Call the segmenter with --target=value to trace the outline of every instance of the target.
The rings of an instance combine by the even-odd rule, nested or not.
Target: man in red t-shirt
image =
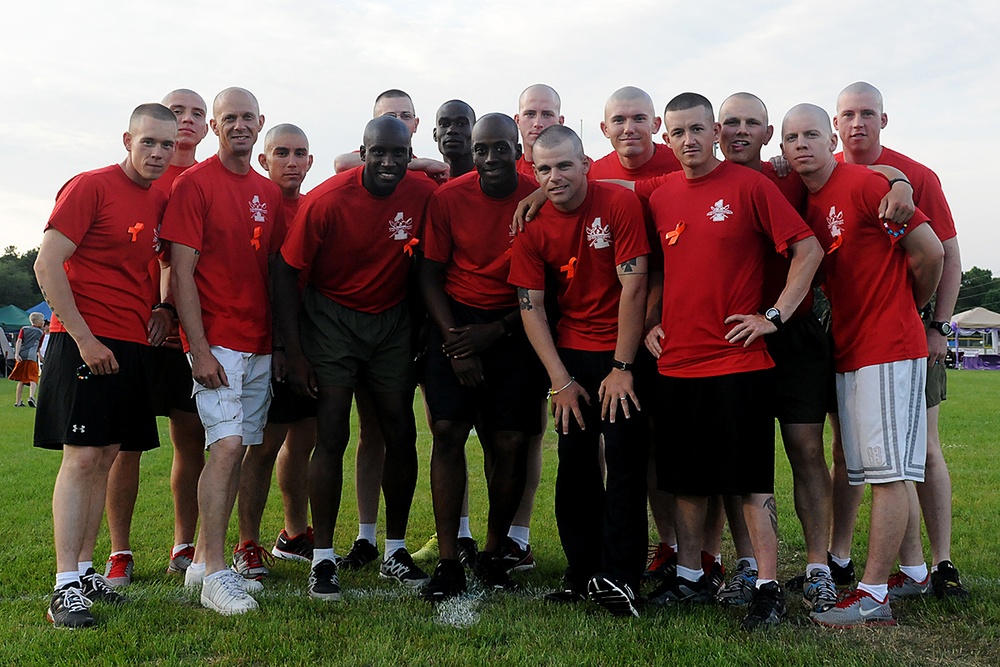
[[[658,360],[661,409],[672,414],[657,436],[658,477],[661,488],[675,493],[679,550],[676,581],[669,581],[651,596],[656,602],[706,601],[710,595],[701,558],[709,496],[720,494],[741,495],[759,575],[749,611],[742,624],[745,630],[780,622],[785,612],[783,593],[777,581],[776,511],[773,493],[773,415],[767,400],[772,363],[762,337],[779,330],[805,297],[822,253],[811,231],[770,181],[752,170],[716,159],[711,150],[720,133],[709,101],[699,94],[683,93],[668,103],[664,117],[669,144],[684,170],[667,176],[648,202],[663,251],[662,320],[647,333],[646,345]],[[772,305],[762,301],[764,258],[775,250],[792,256],[785,286]],[[740,460],[743,465],[718,468],[718,460]],[[692,447],[694,441],[707,446]]]
[[[564,117],[560,114],[561,101],[557,92],[551,87],[545,84],[534,84],[523,90],[518,99],[518,111],[513,117],[518,126],[522,141],[523,152],[517,163],[517,169],[519,173],[530,178],[536,178],[533,169],[533,147],[540,133],[550,126],[564,124]]]
[[[260,445],[270,397],[271,327],[268,269],[269,255],[275,252],[284,223],[280,188],[251,169],[252,150],[264,121],[256,98],[244,88],[226,88],[215,97],[210,127],[219,138],[218,154],[188,169],[175,182],[161,230],[161,239],[170,242],[171,284],[181,325],[181,336],[191,364],[197,410],[206,432],[205,445],[210,455],[199,480],[200,542],[202,549],[184,575],[186,586],[201,586],[201,603],[224,615],[244,613],[258,607],[246,588],[260,589],[259,583],[248,584],[225,564],[225,538],[246,447]]]
[[[127,156],[122,163],[76,176],[61,189],[45,230],[35,265],[37,281],[54,314],[39,393],[34,435],[35,446],[64,452],[53,493],[53,515],[57,576],[47,615],[56,627],[88,627],[96,623],[88,608],[94,600],[119,604],[126,602],[93,567],[93,553],[102,517],[108,473],[119,451],[149,450],[159,445],[146,374],[148,345],[160,345],[168,332],[169,318],[162,310],[152,311],[154,292],[148,266],[155,256],[154,238],[167,198],[149,186],[164,173],[175,149],[177,125],[172,112],[160,104],[142,104],[134,110],[123,138]]]
[[[944,247],[945,257],[942,275],[932,306],[924,314],[926,340],[929,350],[926,394],[928,429],[928,450],[924,482],[916,486],[919,504],[923,512],[932,552],[932,565],[928,580],[921,542],[919,520],[908,527],[901,554],[901,561],[914,569],[910,573],[894,574],[893,597],[924,593],[932,588],[935,596],[965,599],[969,597],[951,560],[951,517],[952,496],[950,475],[941,448],[938,421],[940,403],[946,398],[947,377],[943,363],[962,274],[960,252],[954,221],[937,175],[924,165],[880,144],[880,132],[888,123],[881,94],[872,84],[857,82],[844,89],[838,97],[834,128],[839,131],[844,151],[834,157],[843,162],[866,165],[886,165],[900,169],[912,185],[914,202],[930,219],[930,224]],[[834,553],[849,556],[861,493],[846,484],[842,461],[835,450],[835,492],[836,497],[834,523]],[[913,507],[910,516],[918,516],[918,509]]]
[[[652,99],[645,91],[634,87],[624,87],[612,94],[606,102],[601,127],[604,134],[611,142],[614,151],[593,162],[588,177],[592,180],[610,179],[636,181],[677,171],[682,168],[673,153],[666,145],[654,143],[653,136],[660,130],[661,118],[656,116]]]
[[[283,347],[276,338],[273,348],[272,400],[269,408],[261,446],[248,449],[241,468],[238,497],[239,541],[233,556],[234,566],[245,577],[258,578],[269,573],[261,557],[260,526],[270,487],[271,475],[277,459],[277,476],[282,495],[285,523],[272,550],[273,555],[283,559],[312,562],[312,530],[308,523],[308,463],[316,438],[316,400],[294,394],[284,378],[285,356]],[[299,190],[313,162],[307,137],[299,127],[291,124],[279,124],[270,129],[265,136],[263,152],[258,155],[258,161],[270,179],[281,189],[285,223],[290,224],[305,198]],[[287,232],[282,230],[278,235],[283,239]]]
[[[182,350],[177,330],[177,320],[169,290],[169,280],[157,257],[150,265],[158,301],[156,308],[172,315],[173,325],[163,345],[150,349],[150,382],[155,413],[170,419],[169,431],[174,450],[171,473],[171,487],[175,511],[174,540],[167,572],[182,573],[194,557],[194,541],[198,518],[197,483],[204,464],[204,433],[191,392],[190,366]],[[130,529],[139,487],[140,452],[120,452],[109,474],[106,508],[111,548],[104,572],[112,586],[124,586],[131,582],[134,562],[130,541]],[[164,175],[153,182],[152,187],[168,195],[177,176],[196,163],[195,151],[208,132],[207,105],[200,95],[188,89],[179,89],[166,94],[161,103],[174,113],[178,126],[176,149]]]
[[[277,261],[275,287],[279,329],[286,351],[289,379],[298,392],[318,396],[317,444],[310,463],[310,499],[316,539],[308,594],[321,599],[336,600],[341,596],[333,543],[340,502],[344,453],[350,437],[350,409],[356,386],[368,388],[385,442],[385,468],[381,479],[386,501],[386,550],[379,574],[407,585],[420,586],[429,578],[413,562],[405,546],[405,534],[417,473],[413,409],[413,355],[408,304],[405,300],[413,253],[421,235],[426,205],[436,185],[406,172],[411,153],[409,129],[397,119],[382,115],[367,124],[360,156],[365,165],[330,178],[314,190],[296,216]],[[300,327],[298,281],[301,270],[308,270],[308,285],[303,295]]]
[[[646,435],[632,376],[645,310],[648,243],[644,229],[641,205],[635,195],[620,186],[586,181],[589,164],[578,136],[568,127],[553,125],[542,132],[534,142],[534,169],[547,201],[531,224],[515,238],[509,280],[518,290],[522,320],[529,339],[549,376],[553,413],[559,435],[559,467],[556,484],[556,516],[567,565],[564,590],[548,595],[549,600],[567,602],[583,599],[585,593],[614,615],[637,615],[634,594],[644,566],[646,546],[645,491]],[[560,316],[553,336],[544,306],[546,289],[555,288]],[[608,485],[602,483],[599,442],[603,435]],[[545,283],[547,272],[555,276],[551,287]]]
[[[465,444],[474,423],[490,465],[488,471],[489,512],[487,540],[472,569],[485,588],[514,588],[500,553],[523,493],[526,472],[527,436],[540,432],[537,361],[521,328],[515,289],[507,282],[513,234],[510,222],[517,203],[536,188],[534,181],[518,176],[515,165],[520,153],[517,126],[509,116],[489,113],[472,130],[472,149],[477,171],[448,182],[431,197],[420,272],[422,291],[433,326],[428,335],[425,390],[434,436],[431,476],[440,561],[422,596],[433,603],[465,592],[465,578],[457,542],[463,496],[467,494]]]
[[[879,218],[879,203],[889,188],[884,179],[859,166],[837,164],[832,154],[837,142],[826,112],[812,104],[799,104],[786,114],[782,127],[782,148],[786,159],[800,175],[810,192],[806,217],[827,251],[824,263],[824,286],[831,303],[838,404],[844,455],[851,484],[872,486],[872,505],[868,555],[864,575],[857,588],[828,609],[810,612],[813,622],[834,627],[895,623],[889,604],[889,574],[903,538],[909,513],[906,481],[922,481],[926,451],[926,427],[924,393],[927,347],[916,306],[923,306],[933,294],[941,274],[943,248],[919,209],[910,221],[901,225]],[[874,340],[869,332],[881,332]]]

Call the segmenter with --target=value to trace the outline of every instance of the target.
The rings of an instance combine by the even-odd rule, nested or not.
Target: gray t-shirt
[[[19,336],[21,340],[20,355],[22,360],[38,362],[38,358],[37,354],[39,345],[44,335],[42,329],[32,326],[26,326],[21,329]]]

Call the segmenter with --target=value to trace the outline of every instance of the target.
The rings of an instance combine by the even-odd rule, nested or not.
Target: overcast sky
[[[674,94],[688,90],[704,93],[717,105],[730,93],[746,89],[764,98],[776,126],[787,109],[799,102],[813,102],[832,112],[838,90],[856,80],[867,80],[883,90],[889,120],[882,142],[930,166],[940,175],[957,223],[965,269],[975,265],[1000,273],[1000,224],[997,204],[983,204],[983,195],[1000,190],[1000,169],[987,161],[1000,123],[1000,11],[991,0],[950,3],[915,0],[812,2],[632,0],[628,2],[359,2],[255,0],[232,3],[91,1],[8,3],[0,52],[2,67],[0,142],[0,247],[15,245],[22,251],[38,245],[57,190],[74,174],[123,160],[121,136],[132,108],[178,87],[193,88],[209,100],[223,87],[240,85],[256,93],[268,124],[294,122],[307,132],[316,162],[304,185],[306,191],[332,174],[333,156],[357,147],[377,93],[396,86],[410,92],[422,121],[413,146],[420,156],[437,156],[431,133],[436,106],[450,98],[466,99],[480,115],[494,110],[514,114],[518,93],[530,83],[546,82],[561,92],[566,123],[582,133],[588,154],[596,158],[612,150],[599,128],[606,96],[623,85],[636,85],[650,92],[659,111]],[[199,160],[217,150],[212,133],[199,147]],[[764,151],[766,157],[779,151],[776,138]]]

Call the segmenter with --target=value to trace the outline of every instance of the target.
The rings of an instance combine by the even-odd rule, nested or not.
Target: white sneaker
[[[205,577],[205,569],[196,569],[189,567],[185,571],[185,576],[184,587],[190,589],[202,589]],[[251,579],[245,579],[241,577],[243,589],[249,593],[259,592],[264,590],[264,586],[260,581]]]
[[[240,581],[243,577],[229,570],[222,570],[218,575],[204,581],[201,594],[201,601],[202,605],[223,615],[232,615],[245,613],[259,608],[257,602],[249,594]]]

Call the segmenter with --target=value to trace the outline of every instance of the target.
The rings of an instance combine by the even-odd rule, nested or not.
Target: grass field
[[[172,510],[169,488],[170,447],[165,422],[160,422],[162,448],[144,455],[141,488],[132,537],[137,581],[127,590],[134,603],[123,610],[94,606],[100,628],[73,632],[53,630],[43,618],[54,578],[50,499],[60,455],[31,448],[33,410],[13,408],[13,383],[0,382],[0,494],[4,551],[0,572],[0,665],[108,664],[219,665],[813,665],[1000,665],[1000,560],[998,554],[1000,503],[1000,373],[949,370],[950,398],[941,411],[941,433],[954,484],[954,559],[974,597],[970,604],[958,607],[932,598],[893,604],[900,626],[875,630],[831,631],[812,626],[796,597],[789,596],[789,618],[782,627],[751,635],[738,630],[739,612],[719,608],[679,609],[646,608],[637,620],[614,619],[595,607],[556,608],[539,600],[541,594],[557,584],[564,565],[553,516],[555,437],[546,440],[545,465],[532,528],[532,544],[539,567],[520,578],[525,590],[515,595],[476,596],[434,609],[408,591],[378,579],[375,569],[341,575],[344,597],[339,603],[321,603],[305,595],[306,565],[280,562],[273,568],[257,613],[227,619],[204,609],[165,568],[172,537]],[[802,535],[793,511],[788,461],[778,453],[777,486],[781,540],[779,569],[782,580],[798,573],[804,558]],[[409,543],[413,551],[434,531],[427,472],[431,439],[423,422],[418,442],[422,470],[410,522]],[[345,502],[335,546],[344,554],[355,536],[354,490],[345,479]],[[484,482],[472,475],[472,529],[481,540],[485,524]],[[274,484],[261,533],[273,537],[281,527],[280,496]],[[863,565],[867,514],[860,521],[853,553]],[[481,452],[469,445],[470,471],[481,470]],[[109,545],[103,531],[95,560],[106,558]],[[724,557],[728,566],[733,555],[728,544]],[[236,542],[234,517],[229,542]]]

